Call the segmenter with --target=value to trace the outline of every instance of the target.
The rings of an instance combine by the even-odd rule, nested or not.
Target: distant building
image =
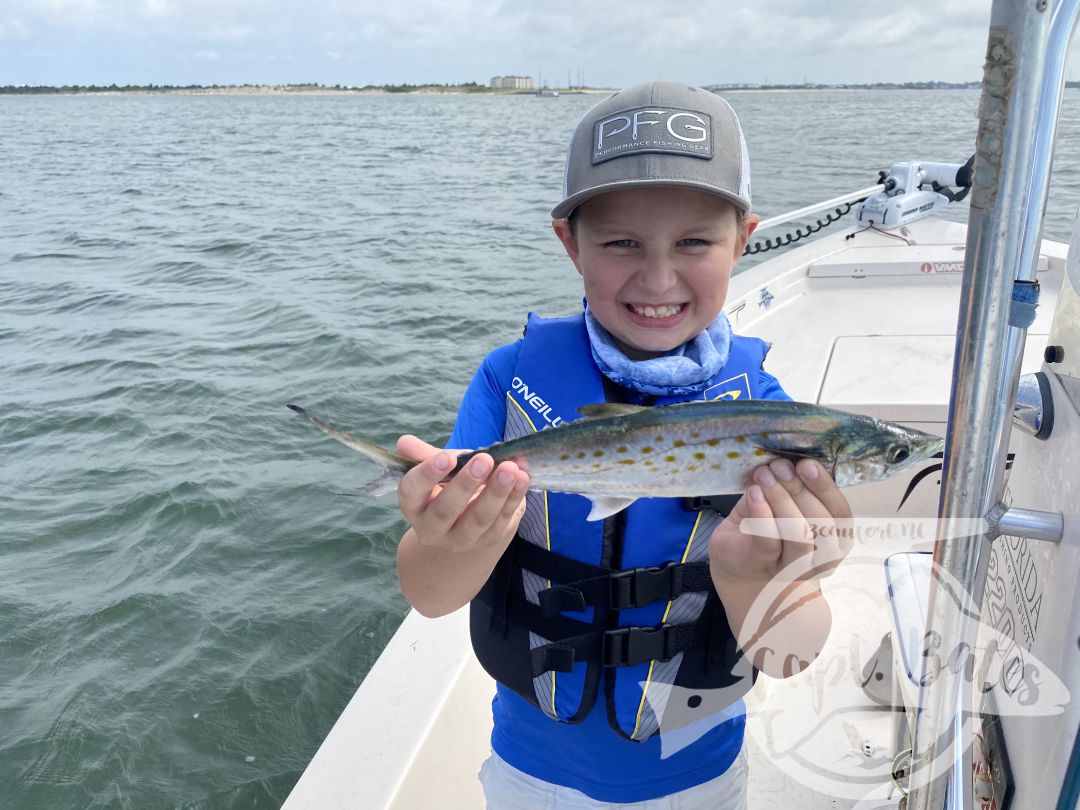
[[[526,90],[530,91],[534,89],[534,79],[530,76],[496,76],[491,79],[491,89],[503,89]]]

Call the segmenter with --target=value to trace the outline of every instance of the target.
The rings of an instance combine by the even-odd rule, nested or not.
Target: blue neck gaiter
[[[602,373],[618,385],[641,393],[664,396],[679,396],[702,391],[710,380],[722,369],[728,359],[732,333],[726,314],[722,311],[704,331],[688,342],[658,357],[640,361],[630,360],[618,347],[613,337],[596,319],[586,305],[585,318],[593,358]]]

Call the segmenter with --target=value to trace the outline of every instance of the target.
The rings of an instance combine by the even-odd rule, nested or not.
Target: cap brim
[[[608,183],[582,190],[566,198],[551,211],[552,219],[567,219],[575,209],[589,199],[601,194],[622,189],[656,187],[679,187],[696,189],[729,201],[745,215],[751,211],[750,203],[736,194],[722,191],[711,185],[688,180],[684,181],[665,179],[636,179]]]

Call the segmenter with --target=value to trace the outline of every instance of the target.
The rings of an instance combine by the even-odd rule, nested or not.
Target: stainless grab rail
[[[795,221],[809,215],[867,197],[884,189],[884,185],[879,184],[859,190],[850,192],[843,195],[776,216],[764,219],[757,225],[755,233]]]
[[[947,579],[961,583],[972,606],[981,607],[990,545],[996,530],[972,537],[952,530],[953,521],[985,518],[999,505],[1013,404],[1026,330],[1008,324],[1014,281],[1034,278],[1048,188],[1054,138],[1065,78],[1065,56],[1080,7],[1080,0],[1035,0],[994,0],[984,75],[952,385],[934,563]],[[971,750],[963,697],[970,694],[959,675],[943,667],[940,677],[921,686],[914,734],[908,810],[936,810],[971,807]],[[952,649],[973,649],[978,626],[968,611],[957,609],[954,596],[933,577],[926,625]]]

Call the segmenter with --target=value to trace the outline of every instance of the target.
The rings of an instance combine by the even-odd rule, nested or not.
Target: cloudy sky
[[[903,3],[859,0],[759,0],[736,2],[729,0],[546,0],[542,4],[499,0],[95,0],[0,0],[0,84],[197,84],[282,83],[364,84],[487,81],[495,74],[541,75],[560,86],[581,76],[591,86],[620,86],[656,77],[701,84],[747,82],[852,82],[979,79],[985,48],[990,0],[909,0]]]

